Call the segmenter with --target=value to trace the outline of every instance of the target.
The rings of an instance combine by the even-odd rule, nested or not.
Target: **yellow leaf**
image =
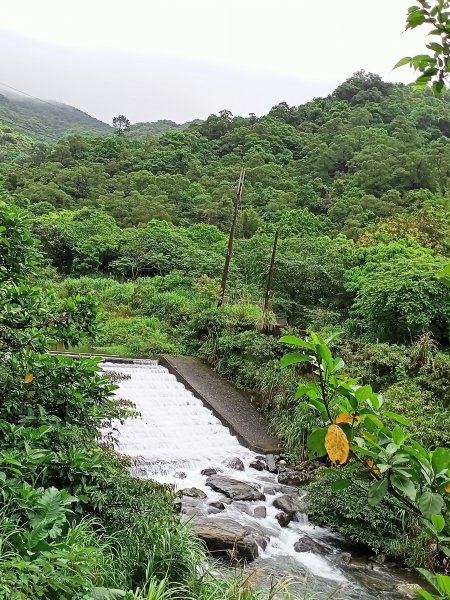
[[[373,460],[369,458],[366,461],[367,466],[371,469],[371,475],[374,477],[380,475],[380,471],[377,466],[374,460]]]
[[[450,493],[450,483],[446,485],[445,488],[444,488],[447,493]]]
[[[348,460],[350,448],[349,447],[349,443],[343,430],[338,425],[333,424],[329,426],[325,439],[325,447],[329,457],[334,464],[339,465],[345,464]]]
[[[27,373],[24,378],[24,382],[25,384],[29,384],[34,380],[34,376],[33,373]]]
[[[342,413],[337,416],[335,420],[336,424],[343,423],[347,423],[353,425],[357,424],[361,419],[359,416],[355,415],[348,414]]]

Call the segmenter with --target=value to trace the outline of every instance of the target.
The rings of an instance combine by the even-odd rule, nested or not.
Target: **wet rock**
[[[223,502],[217,501],[212,501],[208,503],[208,506],[210,506],[219,510],[225,510],[225,505]]]
[[[245,467],[243,462],[240,458],[236,457],[230,459],[224,460],[224,464],[230,468],[236,470],[240,471],[244,471]]]
[[[305,512],[304,504],[301,498],[297,495],[289,495],[285,494],[280,496],[273,501],[273,506],[281,511],[294,517],[295,513],[300,512]]]
[[[206,468],[201,471],[201,475],[205,476],[209,476],[214,475],[218,472],[213,468]]]
[[[209,505],[207,507],[207,514],[217,514],[221,512],[221,511],[219,508]]]
[[[281,511],[275,515],[275,518],[278,522],[281,527],[287,527],[290,522],[291,522],[292,518],[292,514],[288,514]]]
[[[376,555],[369,557],[369,559],[370,561],[381,565],[385,563],[386,557],[384,554],[378,554],[380,555]]]
[[[195,498],[203,499],[207,498],[207,496],[205,492],[197,488],[193,487],[180,490],[179,495],[184,496]]]
[[[260,460],[255,460],[249,464],[249,467],[259,471],[262,471],[266,469],[266,463]]]
[[[254,508],[253,512],[253,516],[258,519],[265,519],[266,517],[267,512],[265,506],[258,506]]]
[[[277,464],[278,468],[281,469],[279,468],[284,468],[287,464],[287,463],[284,459],[280,459]]]
[[[417,594],[420,587],[418,584],[408,583],[397,584],[396,589],[399,593],[403,594],[408,598],[417,598]]]
[[[267,470],[270,472],[274,473],[278,472],[278,469],[276,464],[274,455],[272,454],[268,454],[266,458],[267,466]]]
[[[179,471],[174,473],[174,477],[178,478],[179,479],[183,479],[187,477],[186,473],[181,471]]]
[[[338,554],[334,560],[335,564],[339,566],[345,566],[350,564],[352,560],[352,556],[350,553],[346,552],[341,552],[343,553]]]
[[[303,535],[294,545],[294,550],[297,552],[311,552],[322,555],[326,553],[326,548],[321,544],[317,541],[307,535]]]
[[[266,494],[270,495],[274,495],[276,492],[275,488],[272,486],[264,486],[263,489],[263,493]]]
[[[184,497],[176,499],[175,504],[181,514],[191,516],[207,515],[207,509],[205,504],[201,500],[197,498],[187,497]]]
[[[293,469],[287,469],[278,474],[278,483],[296,487],[300,486],[307,485],[313,481],[314,477],[314,473],[306,471],[300,471]]]
[[[233,500],[242,500],[246,501],[259,500],[265,500],[265,496],[255,487],[249,484],[225,476],[217,475],[209,476],[205,484],[210,487],[215,491],[220,492]]]
[[[258,556],[258,541],[263,546],[266,541],[260,536],[254,532],[249,527],[245,527],[235,521],[221,517],[219,518],[203,518],[199,517],[191,520],[191,527],[195,533],[200,539],[204,540],[209,551],[215,556],[220,555],[230,558],[242,558],[248,561],[254,561]]]
[[[316,461],[313,460],[309,461],[303,461],[297,464],[294,468],[294,469],[298,471],[302,471],[311,472],[324,467],[324,464],[319,461]]]
[[[219,501],[225,505],[229,505],[233,502],[231,498],[225,496],[221,496],[223,497],[220,497]]]
[[[242,512],[249,515],[252,515],[252,509],[250,505],[242,501],[236,501],[233,503],[233,507]]]
[[[264,455],[256,455],[255,458],[255,460],[260,460],[265,462],[266,458]]]

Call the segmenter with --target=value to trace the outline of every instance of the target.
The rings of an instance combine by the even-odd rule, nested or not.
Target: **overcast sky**
[[[403,56],[421,52],[425,44],[423,30],[404,34],[405,15],[410,0],[129,0],[13,0],[2,13],[0,28],[0,81],[38,97],[52,99],[73,105],[108,123],[115,114],[123,113],[133,122],[168,118],[180,122],[205,117],[224,108],[242,116],[250,113],[263,114],[280,101],[297,105],[318,96],[327,94],[359,68],[378,73],[388,80],[409,82],[414,78],[408,67],[392,72],[393,65]]]

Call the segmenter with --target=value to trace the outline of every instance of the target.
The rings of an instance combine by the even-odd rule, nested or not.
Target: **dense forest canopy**
[[[134,124],[117,135],[94,132],[61,136],[54,131],[48,137],[11,125],[1,116],[0,198],[8,204],[16,204],[30,214],[31,229],[47,262],[40,275],[61,299],[86,293],[104,308],[101,326],[83,340],[85,349],[110,354],[150,357],[165,352],[197,355],[252,395],[286,448],[286,455],[294,461],[305,456],[305,439],[318,422],[293,398],[298,380],[309,382],[306,371],[287,372],[279,367],[284,348],[279,342],[279,331],[302,333],[312,329],[324,335],[337,330],[342,333],[335,345],[354,377],[385,395],[386,407],[407,417],[406,431],[427,447],[449,446],[450,438],[442,423],[448,421],[450,366],[450,290],[436,277],[450,261],[449,187],[450,183],[450,104],[448,96],[382,81],[377,75],[360,71],[339,86],[329,97],[316,99],[297,107],[280,103],[263,116],[234,116],[226,109],[205,119],[180,126],[170,121]],[[429,548],[430,537],[417,522],[402,521],[396,501],[369,510],[359,490],[346,490],[344,496],[329,495],[331,472],[310,489],[313,521],[332,526],[371,548],[415,565],[440,565],[443,558]],[[244,164],[246,174],[224,307],[217,309],[218,291],[239,172]],[[269,313],[261,310],[275,231],[280,233]],[[389,522],[389,532],[379,525]]]

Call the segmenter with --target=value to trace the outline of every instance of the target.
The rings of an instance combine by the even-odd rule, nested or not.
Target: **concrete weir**
[[[209,367],[196,358],[162,355],[157,358],[161,365],[167,368],[177,379],[209,408],[238,438],[242,443],[253,451],[265,454],[279,452],[281,448],[277,439],[268,432],[268,423],[250,402],[246,396],[235,388],[232,384],[220,376]]]

